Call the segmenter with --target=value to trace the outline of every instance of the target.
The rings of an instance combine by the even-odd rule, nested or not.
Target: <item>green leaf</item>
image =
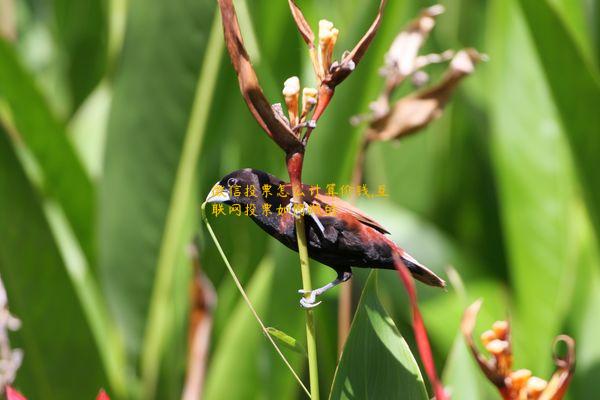
[[[132,2],[129,10],[127,31],[119,67],[115,74],[114,95],[109,119],[104,172],[100,190],[99,231],[99,263],[104,291],[126,339],[129,353],[133,358],[139,355],[164,229],[186,130],[191,123],[190,116],[204,51],[206,47],[214,1],[175,0],[167,3],[155,0],[150,2]],[[185,245],[175,246],[176,255],[185,251]],[[195,168],[193,161],[187,168]],[[177,262],[175,256],[170,267]],[[191,197],[182,196],[187,202]]]
[[[263,346],[270,346],[257,323],[243,299],[239,299],[235,308],[229,315],[228,323],[221,333],[219,344],[214,350],[212,362],[207,374],[204,396],[207,400],[215,400],[228,398],[237,399],[249,399],[259,397],[260,387],[255,383],[260,379],[261,371],[260,364],[262,359],[259,355]],[[272,294],[272,281],[275,269],[274,261],[270,258],[265,258],[256,268],[255,272],[247,288],[247,293],[257,311],[261,316],[268,307]],[[278,363],[279,368],[285,368]],[[274,351],[270,347],[267,351]]]
[[[97,348],[72,281],[63,262],[45,217],[40,198],[29,183],[4,129],[0,129],[0,222],[0,271],[6,287],[11,310],[22,322],[21,328],[15,335],[14,346],[24,349],[24,362],[18,374],[16,383],[30,398],[49,399],[80,399],[93,397],[99,388],[107,386]]]
[[[495,387],[484,376],[465,343],[462,334],[458,334],[456,338],[452,349],[448,356],[445,367],[443,377],[444,384],[448,391],[452,394],[452,398],[463,400],[494,400],[498,399],[498,394]]]
[[[305,347],[300,344],[295,338],[290,336],[284,332],[272,327],[267,327],[268,333],[278,342],[286,347],[291,350],[299,354],[306,355],[306,351]]]
[[[356,398],[391,399],[429,399],[417,364],[408,346],[391,319],[383,308],[379,301],[377,293],[377,271],[370,273],[369,279],[366,284],[340,361],[337,368],[329,399],[352,399]]]
[[[514,333],[516,363],[527,367],[542,375],[549,371],[553,337],[558,334],[569,306],[575,277],[573,255],[578,243],[573,233],[574,225],[575,185],[568,145],[549,91],[553,83],[545,80],[530,37],[518,8],[511,1],[497,0],[491,10],[490,15],[491,29],[489,51],[492,60],[489,98],[492,115],[492,154],[498,182],[503,224],[512,280],[515,289],[517,309]]]
[[[107,9],[109,4],[109,0],[88,0],[84,1],[70,0],[56,0],[52,1],[57,35],[62,46],[67,60],[66,72],[68,77],[74,111],[79,106],[100,80],[106,68],[108,37],[108,22]]]
[[[63,210],[90,262],[94,262],[94,231],[95,193],[94,188],[66,134],[64,125],[52,114],[45,99],[37,88],[33,78],[22,66],[13,48],[0,38],[0,95],[7,103],[11,113],[10,117],[24,143],[35,158],[41,170],[44,185],[43,190],[51,197],[57,201]]]
[[[600,175],[596,171],[597,157],[600,152],[600,136],[593,133],[600,132],[600,114],[597,110],[600,99],[600,78],[596,66],[592,64],[589,56],[584,56],[573,36],[555,8],[546,1],[530,0],[519,0],[522,9],[542,67],[546,77],[549,90],[570,143],[575,161],[597,236],[600,236]]]

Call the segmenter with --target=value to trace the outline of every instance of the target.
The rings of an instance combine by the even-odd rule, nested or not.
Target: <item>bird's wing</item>
[[[348,214],[353,217],[361,223],[370,227],[384,234],[390,234],[383,226],[356,207],[338,197],[323,194],[322,190],[318,188],[318,194],[313,189],[312,192],[309,185],[303,185],[303,192],[304,198],[307,203],[314,203],[316,202],[323,211],[321,214],[325,215],[327,213],[324,210],[326,205],[332,207],[334,211],[333,212],[337,214],[343,213]],[[292,196],[292,189],[291,184],[287,183],[285,185],[285,191],[288,193],[289,197],[285,202],[287,204]]]
[[[362,212],[361,210],[338,197],[330,196],[319,193],[314,196],[314,200],[324,205],[332,206],[335,213],[347,213],[349,214],[363,224],[369,226],[382,233],[387,234],[391,233],[376,221]]]

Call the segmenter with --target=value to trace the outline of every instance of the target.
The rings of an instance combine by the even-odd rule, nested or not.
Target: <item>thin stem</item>
[[[341,358],[345,343],[350,331],[352,316],[352,280],[348,280],[341,288],[339,297],[338,308],[338,359]]]
[[[261,329],[266,337],[271,343],[282,360],[309,398],[314,398],[303,383],[270,334],[246,293],[230,263],[220,245],[205,215],[205,208],[206,202],[201,207],[201,214],[208,231],[220,254],[239,291],[254,317],[260,325]],[[318,392],[316,399],[318,400]]]
[[[311,395],[312,400],[319,400],[319,384],[316,341],[313,309],[306,309],[306,332],[308,360]],[[305,224],[303,216],[295,219],[295,223],[300,261],[301,272],[302,276],[303,289],[306,291],[312,290],[311,277],[309,265],[308,247],[307,246]]]
[[[314,317],[312,309],[306,309],[306,325],[307,347],[311,396],[312,400],[319,400],[318,366]],[[308,247],[306,237],[305,221],[302,215],[295,218],[295,224],[303,287],[307,293],[312,290],[311,278],[309,264]],[[297,204],[303,204],[303,194],[301,176],[302,172],[304,153],[295,153],[286,156],[286,163],[292,187],[293,201]]]

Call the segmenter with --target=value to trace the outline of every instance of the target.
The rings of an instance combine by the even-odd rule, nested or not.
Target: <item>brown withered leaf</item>
[[[480,61],[482,56],[474,49],[460,50],[453,58],[445,75],[439,83],[416,93],[403,98],[395,103],[388,112],[372,121],[367,134],[370,141],[386,141],[396,139],[418,131],[422,129],[442,115],[444,109],[452,94],[462,79],[471,74],[474,70],[476,62]]]
[[[492,362],[482,355],[477,348],[473,338],[473,334],[478,314],[482,304],[482,300],[479,299],[465,310],[461,323],[461,331],[470,350],[481,369],[488,379],[491,382],[502,391],[506,389],[506,383],[504,377],[496,372],[496,370]]]
[[[288,0],[289,6],[293,17],[300,33],[303,39],[306,43],[308,45],[309,49],[313,49],[315,46],[314,42],[315,36],[309,24],[304,16],[302,12],[294,0]]]
[[[222,18],[225,41],[232,63],[237,74],[241,92],[250,110],[257,121],[270,137],[288,154],[303,151],[303,145],[290,128],[273,110],[262,90],[245,48],[234,6],[231,0],[218,0]]]
[[[384,71],[389,78],[396,79],[401,79],[413,73],[417,68],[416,64],[419,52],[435,25],[435,18],[443,13],[444,7],[440,5],[434,5],[421,11],[420,15],[409,23],[404,30],[397,35],[385,56],[385,64]]]
[[[351,73],[361,60],[375,36],[379,28],[383,14],[384,9],[387,2],[386,0],[381,0],[376,17],[367,31],[354,48],[350,51],[342,58],[341,62],[332,67],[331,75],[327,78],[325,83],[330,87],[334,87],[338,85]]]

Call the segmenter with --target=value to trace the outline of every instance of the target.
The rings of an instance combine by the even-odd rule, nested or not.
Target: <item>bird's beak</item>
[[[218,181],[213,187],[210,191],[206,199],[206,203],[223,203],[230,200],[230,195],[227,189],[225,189]]]

